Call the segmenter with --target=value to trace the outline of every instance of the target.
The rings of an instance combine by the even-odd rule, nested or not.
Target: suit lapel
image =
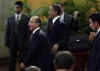
[[[38,35],[39,35],[40,29],[36,31],[35,34],[32,34],[32,39],[35,39],[33,40],[37,39]]]
[[[94,39],[94,42],[96,42],[96,39],[97,41],[100,35],[100,30],[99,32]]]
[[[20,21],[25,21],[26,18],[24,14],[22,14]]]
[[[24,17],[24,13],[23,15],[22,13],[20,21],[22,21]]]
[[[14,24],[16,24],[15,15],[13,15],[12,20]]]
[[[12,16],[12,21],[10,22],[12,22],[11,26],[12,28],[12,32],[14,30],[15,32],[16,28],[16,24],[17,24],[15,19],[15,15]]]
[[[53,25],[60,24],[60,18],[58,18]]]

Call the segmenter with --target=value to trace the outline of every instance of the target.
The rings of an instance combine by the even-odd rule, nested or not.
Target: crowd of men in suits
[[[68,44],[69,39],[72,34],[72,31],[77,31],[78,25],[74,23],[77,23],[76,19],[78,12],[74,12],[77,14],[73,17],[70,15],[65,13],[64,10],[64,6],[63,4],[58,2],[50,6],[49,9],[48,16],[49,16],[48,20],[48,24],[46,30],[46,34],[41,28],[41,21],[39,16],[34,16],[30,17],[30,18],[23,13],[23,4],[21,1],[17,1],[15,4],[15,11],[14,15],[8,17],[7,21],[6,22],[6,29],[5,40],[5,44],[9,49],[9,71],[16,71],[16,60],[18,60],[20,64],[21,70],[22,71],[24,71],[25,68],[29,66],[36,66],[40,68],[39,71],[40,71],[41,68],[41,71],[73,71],[74,63],[74,59],[71,53],[64,50],[67,50]],[[94,30],[98,30],[93,44],[93,48],[91,52],[91,56],[89,58],[89,71],[99,71],[100,69],[100,63],[99,58],[100,60],[99,49],[99,40],[100,22],[100,14],[96,13],[98,14],[94,14],[89,17],[90,27]],[[29,70],[28,67],[27,70]],[[61,51],[63,52],[58,52]]]

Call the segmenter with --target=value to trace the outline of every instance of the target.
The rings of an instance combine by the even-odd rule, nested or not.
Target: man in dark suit
[[[62,3],[58,2],[54,4],[58,6],[61,8],[61,16],[60,14],[61,18],[60,16],[60,21],[63,25],[64,23],[66,27],[65,26],[65,31],[66,29],[67,33],[70,33],[69,35],[71,35],[72,32],[75,31],[73,32],[78,32],[79,28],[79,26],[77,22],[78,22],[77,19],[79,15],[79,12],[77,11],[75,11],[73,16],[69,14],[65,13],[64,8],[64,4]],[[68,31],[69,29],[71,31]],[[67,35],[68,35],[68,34],[67,34]]]
[[[31,18],[29,22],[29,27],[32,32],[30,36],[29,43],[28,52],[26,57],[23,63],[21,63],[21,68],[24,68],[26,66],[27,67],[28,66],[32,66],[30,65],[35,66],[41,67],[39,68],[43,71],[53,71],[51,70],[52,62],[52,58],[49,47],[48,46],[48,41],[44,32],[40,29],[41,21],[39,17],[38,16],[35,16],[31,17]]]
[[[97,31],[96,34],[96,35],[92,44],[92,48],[89,56],[88,71],[100,71],[100,13],[95,13],[97,14],[92,14],[89,18],[90,25],[91,29],[94,29],[92,30]]]
[[[64,45],[63,47],[64,43],[65,37],[64,27],[63,29],[64,25],[65,24],[61,24],[59,19],[60,19],[61,10],[59,6],[55,5],[51,5],[53,6],[50,6],[49,11],[49,15],[52,16],[52,21],[51,19],[52,23],[50,23],[52,25],[47,27],[50,27],[49,31],[50,30],[48,33],[48,35],[49,43],[50,47],[54,53],[57,51],[58,47],[62,49],[59,50],[63,49]],[[49,23],[47,24],[49,25]]]
[[[23,50],[25,50],[27,46],[28,34],[29,30],[28,29],[28,20],[29,20],[28,16],[24,15],[23,12],[23,3],[21,1],[17,1],[15,4],[15,14],[9,17],[8,18],[6,22],[6,27],[5,40],[5,44],[9,49],[9,71],[16,71],[16,64],[17,52],[19,54],[20,60],[23,60],[25,51]]]
[[[64,5],[61,3],[57,2],[56,4],[53,4],[60,7],[61,11],[60,15],[59,13],[60,18],[59,19],[59,23],[62,23],[59,25],[63,26],[58,28],[60,29],[58,31],[62,30],[62,32],[60,34],[64,35],[61,37],[63,38],[64,36],[63,45],[60,46],[59,50],[64,50],[68,48],[66,48],[69,40],[69,38],[72,33],[72,29],[73,17],[72,16],[65,13],[64,10]],[[47,34],[49,35],[51,31],[50,31],[52,28],[51,29],[52,25],[51,26],[52,22],[51,21],[53,20],[52,15],[51,16],[49,12],[50,17],[49,15],[49,18],[47,30]]]

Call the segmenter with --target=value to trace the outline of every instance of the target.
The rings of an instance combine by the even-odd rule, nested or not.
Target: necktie
[[[19,24],[19,15],[17,15],[16,22],[17,20],[17,24]]]
[[[18,29],[19,19],[19,15],[17,15],[16,19],[15,30],[15,34],[18,35]]]

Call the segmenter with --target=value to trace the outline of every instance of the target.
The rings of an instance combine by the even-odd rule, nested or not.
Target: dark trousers
[[[18,42],[18,39],[16,39],[16,42],[13,42],[8,46],[9,50],[9,71],[16,71],[16,62],[18,59],[18,62],[20,58],[20,54],[18,55],[19,50],[20,52],[20,47],[18,46],[20,46]]]
[[[9,50],[9,71],[16,71],[16,61],[17,59],[19,63],[22,62],[23,62],[24,57],[25,59],[26,52],[26,48],[25,48],[23,43],[22,42],[24,41],[20,41],[19,39],[19,42],[16,38],[16,43],[11,44],[13,45],[8,46]],[[19,51],[19,55],[17,54]]]
[[[16,71],[16,65],[17,53],[18,49],[16,48],[9,48],[9,71]]]

